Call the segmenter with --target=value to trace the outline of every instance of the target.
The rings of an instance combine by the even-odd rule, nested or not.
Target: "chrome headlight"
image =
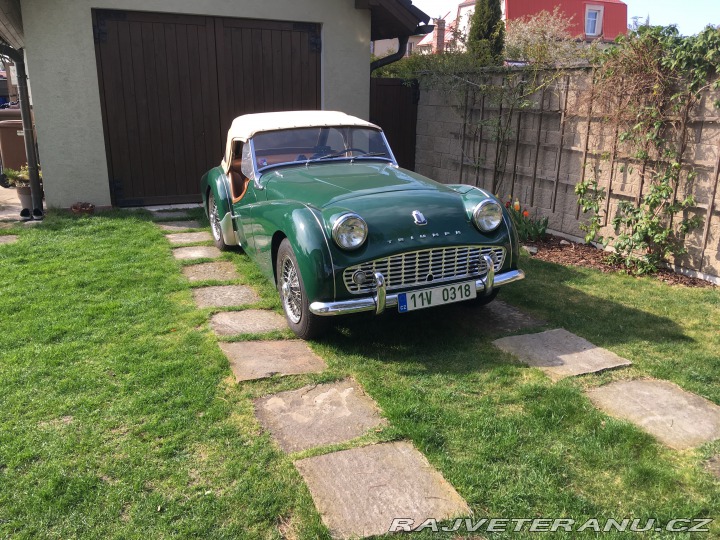
[[[355,250],[362,246],[368,235],[368,228],[367,224],[359,215],[352,213],[347,213],[338,218],[334,224],[332,230],[332,235],[335,242],[340,248],[347,250]]]
[[[502,221],[503,217],[501,204],[492,199],[486,199],[478,204],[473,211],[473,220],[477,228],[483,232],[490,232],[496,229]]]

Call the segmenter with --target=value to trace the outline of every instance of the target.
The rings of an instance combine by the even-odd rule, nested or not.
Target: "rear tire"
[[[317,316],[310,312],[308,299],[295,254],[288,239],[283,239],[279,247],[276,263],[277,287],[287,322],[291,330],[300,338],[305,340],[317,338],[327,331],[328,321],[323,317]]]
[[[216,201],[213,193],[211,192],[208,199],[208,215],[214,244],[219,250],[226,251],[230,249],[230,246],[225,243],[222,232],[219,213]]]

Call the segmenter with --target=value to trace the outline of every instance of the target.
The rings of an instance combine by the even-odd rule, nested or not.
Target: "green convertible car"
[[[381,313],[391,308],[404,312],[462,301],[490,302],[497,293],[497,287],[525,278],[518,266],[518,239],[508,212],[491,194],[470,185],[444,185],[399,167],[380,127],[343,113],[327,111],[298,111],[244,115],[232,121],[222,162],[201,178],[202,197],[217,248],[241,246],[277,287],[290,328],[302,339],[321,335],[330,317],[361,312]]]

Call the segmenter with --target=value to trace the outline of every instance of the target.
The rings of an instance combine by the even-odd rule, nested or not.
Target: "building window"
[[[412,54],[414,46],[414,43],[410,42],[408,42],[406,51],[406,55],[409,56]]]
[[[599,6],[587,6],[585,20],[585,34],[588,36],[598,36],[602,34],[602,24],[603,8]]]

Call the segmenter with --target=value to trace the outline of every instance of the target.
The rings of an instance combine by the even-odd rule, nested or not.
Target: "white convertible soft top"
[[[378,126],[356,117],[336,111],[309,110],[311,111],[292,111],[248,114],[240,116],[234,119],[228,133],[223,169],[227,172],[232,158],[232,142],[238,140],[246,142],[256,134],[260,132],[312,127],[328,127],[351,126],[363,127],[380,130]]]

